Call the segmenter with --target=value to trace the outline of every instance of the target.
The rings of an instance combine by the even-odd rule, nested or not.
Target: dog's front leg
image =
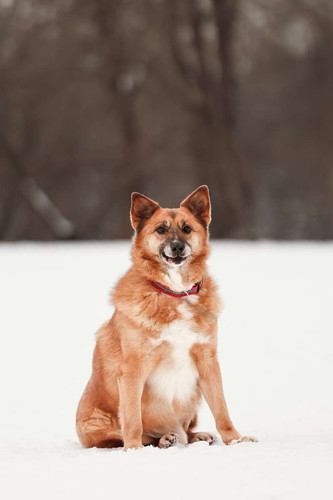
[[[243,436],[236,430],[230,418],[224,395],[220,367],[216,355],[215,349],[202,346],[198,346],[197,350],[194,350],[193,355],[199,374],[199,384],[203,394],[212,412],[215,419],[217,429],[224,443],[229,444],[237,442],[250,441],[257,441],[254,438]]]
[[[133,363],[133,359],[130,363],[123,363],[118,373],[119,405],[119,413],[125,450],[132,448],[142,448],[142,434],[143,430],[142,425],[141,400],[145,379],[143,371],[139,363]]]

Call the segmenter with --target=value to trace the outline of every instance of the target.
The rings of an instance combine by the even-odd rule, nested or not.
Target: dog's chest
[[[177,320],[172,322],[164,328],[159,338],[152,342],[157,346],[162,344],[166,346],[165,353],[162,360],[147,380],[148,385],[155,395],[171,402],[175,399],[184,403],[191,397],[197,385],[198,373],[194,363],[190,354],[190,350],[195,343],[204,343],[208,340],[203,334],[197,330],[188,306],[183,302],[178,309],[181,314],[182,319]]]

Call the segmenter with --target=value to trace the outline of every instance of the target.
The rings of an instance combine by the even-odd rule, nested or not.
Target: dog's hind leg
[[[121,430],[117,419],[110,414],[99,409],[95,408],[90,416],[81,420],[78,420],[76,425],[79,438],[82,444],[86,448],[96,447],[99,448],[110,448],[123,446]]]
[[[186,445],[188,442],[187,434],[182,427],[175,425],[168,428],[170,429],[165,428],[164,430],[156,431],[147,431],[143,433],[142,440],[144,446],[149,445],[157,446],[160,448],[168,448],[177,444]]]
[[[205,441],[209,443],[210,444],[214,444],[217,440],[215,435],[207,432],[193,432],[193,429],[196,427],[197,423],[197,415],[195,415],[191,420],[189,424],[185,429],[187,434],[189,444],[201,441]]]

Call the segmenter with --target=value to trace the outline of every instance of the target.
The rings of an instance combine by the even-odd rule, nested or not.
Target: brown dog
[[[242,437],[234,427],[230,419],[223,392],[220,370],[216,355],[217,343],[217,318],[220,307],[215,283],[207,273],[206,264],[208,253],[208,226],[210,222],[210,200],[207,186],[201,186],[184,200],[178,209],[163,209],[154,201],[138,193],[132,193],[131,222],[135,232],[132,250],[133,265],[116,286],[113,293],[114,315],[99,331],[94,356],[92,374],[79,404],[77,415],[77,430],[81,443],[86,447],[113,447],[138,448],[150,444],[167,447],[179,442],[185,444],[203,440],[212,443],[215,437],[210,433],[194,432],[199,402],[203,394],[215,418],[217,429],[225,443],[253,441],[254,438]]]

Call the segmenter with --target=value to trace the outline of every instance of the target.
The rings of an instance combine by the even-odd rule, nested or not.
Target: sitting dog
[[[116,285],[111,298],[116,309],[111,319],[99,329],[94,355],[92,375],[81,398],[77,413],[77,432],[83,447],[111,447],[124,446],[124,450],[152,444],[164,449],[178,442],[183,445],[199,441],[215,442],[212,433],[193,431],[197,421],[198,405],[203,394],[214,416],[217,430],[225,444],[256,440],[241,436],[232,424],[223,393],[221,374],[217,357],[217,320],[220,304],[215,283],[207,273],[206,260],[209,252],[208,239],[208,228],[211,218],[211,212],[208,186],[201,186],[184,200],[177,209],[163,209],[158,203],[138,193],[133,193],[130,217],[135,232],[132,249],[132,266]]]

